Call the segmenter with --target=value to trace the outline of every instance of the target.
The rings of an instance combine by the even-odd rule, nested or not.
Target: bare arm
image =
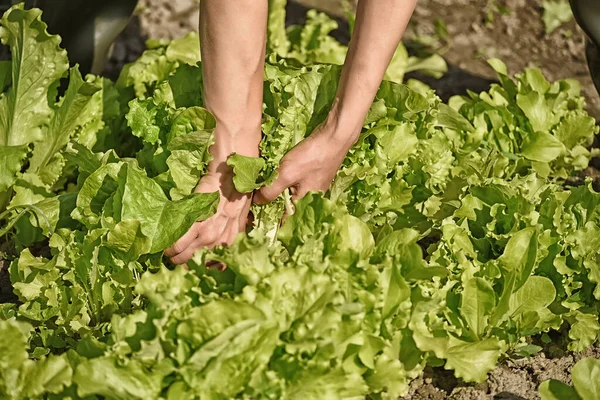
[[[347,133],[355,141],[389,64],[405,30],[416,4],[416,0],[360,0],[358,3],[356,23],[343,69],[335,102],[330,115],[335,118],[341,129],[340,134]]]
[[[206,108],[215,115],[218,127],[215,137],[216,143],[212,153],[220,162],[233,152],[257,157],[261,132],[262,100],[268,5],[267,0],[203,0],[201,4],[200,24],[201,49]]]
[[[190,230],[165,253],[176,264],[187,262],[199,248],[231,243],[236,235],[245,228],[251,201],[250,195],[237,193],[233,185],[231,168],[226,165],[227,157],[234,152],[249,156],[257,156],[261,132],[262,102],[268,0],[201,0],[200,31],[205,105],[215,116],[217,123],[214,135],[215,143],[210,150],[213,160],[209,165],[208,172],[201,180],[196,192],[220,192],[220,201],[217,213],[208,220],[195,223]]]
[[[308,191],[317,190],[324,191],[328,189],[347,152],[359,136],[364,120],[373,101],[388,66],[405,30],[416,4],[416,0],[359,0],[356,23],[343,69],[337,93],[331,110],[325,122],[306,139],[301,142],[282,159],[278,178],[271,186],[262,188],[255,196],[255,200],[260,203],[265,203],[274,199],[289,186],[294,198],[303,197]]]

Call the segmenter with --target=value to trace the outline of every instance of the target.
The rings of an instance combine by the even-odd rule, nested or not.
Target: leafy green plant
[[[14,78],[13,85],[2,100],[16,98],[9,114],[7,135],[12,147],[16,142],[27,154],[32,146],[31,157],[15,170],[5,195],[10,202],[2,216],[10,221],[4,230],[18,246],[37,245],[23,250],[10,267],[11,280],[21,303],[18,311],[32,325],[44,324],[43,333],[36,329],[33,341],[38,343],[35,357],[75,345],[78,337],[85,334],[101,336],[113,312],[127,313],[142,303],[132,295],[136,279],[149,265],[155,265],[161,252],[179,238],[195,221],[207,218],[214,213],[219,197],[215,194],[192,194],[187,180],[177,179],[179,171],[202,170],[208,159],[204,154],[212,136],[208,125],[214,125],[214,119],[205,109],[190,107],[183,113],[175,107],[194,102],[180,83],[190,73],[184,67],[158,90],[171,101],[162,103],[163,122],[173,122],[163,136],[149,137],[149,141],[171,156],[162,165],[158,159],[154,164],[165,168],[161,177],[150,178],[147,173],[159,175],[155,168],[142,169],[135,159],[120,157],[113,149],[101,153],[98,149],[119,143],[115,138],[153,135],[143,130],[147,119],[154,116],[147,102],[139,98],[130,103],[125,119],[120,105],[127,103],[134,81],[121,88],[91,75],[85,83],[75,67],[71,70],[69,86],[54,108],[44,108],[47,100],[56,97],[58,81],[51,86],[34,86],[52,82],[43,75],[38,79],[23,73],[37,66],[40,56],[64,61],[64,71],[54,75],[60,78],[68,65],[65,52],[58,47],[60,39],[45,32],[45,26],[39,19],[40,10],[25,10],[19,5],[10,9],[0,22],[3,32],[12,32],[14,76],[22,80],[20,86]],[[36,38],[42,45],[30,44],[20,51],[26,38]],[[178,49],[178,43],[187,44],[191,37],[169,45],[169,49]],[[144,153],[152,156],[151,147],[138,151],[142,162]],[[30,115],[40,115],[38,119],[27,119],[29,126],[19,121]],[[15,94],[24,84],[30,84],[29,91]],[[129,123],[130,131],[122,131],[125,120]],[[40,245],[45,248],[44,257],[38,254]],[[48,61],[47,73],[55,65]],[[205,131],[196,131],[199,125],[206,127]],[[3,254],[3,258],[10,259],[11,254]],[[19,64],[18,56],[26,60]]]
[[[545,381],[540,385],[539,390],[542,400],[595,400],[600,398],[600,360],[589,358],[584,358],[575,365],[572,370],[572,375],[573,387],[562,382],[553,379]]]
[[[197,35],[191,35],[173,42],[150,41],[147,53],[124,69],[114,89],[123,120],[105,125],[103,144],[122,138],[138,143],[130,154],[117,153],[113,147],[99,148],[75,132],[57,154],[67,166],[58,173],[64,185],[53,184],[38,201],[39,190],[18,184],[25,162],[15,174],[11,204],[21,198],[23,207],[30,207],[35,218],[20,218],[8,231],[25,246],[25,233],[35,232],[33,243],[10,261],[10,275],[19,304],[0,304],[0,394],[13,398],[84,398],[145,399],[244,398],[249,399],[398,398],[427,365],[444,366],[466,382],[482,381],[504,356],[531,353],[530,336],[560,329],[567,334],[570,350],[582,350],[598,341],[600,302],[600,196],[589,183],[569,190],[563,180],[585,168],[597,151],[588,149],[598,129],[586,113],[578,82],[569,79],[550,83],[535,68],[511,78],[500,60],[490,60],[501,82],[486,92],[454,97],[445,105],[426,85],[384,81],[366,118],[359,140],[349,152],[329,192],[311,193],[294,204],[294,213],[286,196],[266,206],[253,206],[254,227],[228,247],[199,251],[186,268],[171,266],[160,254],[198,220],[211,216],[218,201],[217,194],[192,194],[193,188],[206,169],[215,119],[204,107]],[[306,27],[282,28],[282,1],[271,3],[268,56],[265,73],[261,158],[232,155],[227,162],[235,170],[234,184],[245,193],[267,184],[276,176],[281,157],[323,121],[333,100],[341,68],[336,63],[320,64],[321,56],[344,50],[325,34],[329,21],[313,12]],[[23,35],[40,36],[36,24],[23,26]],[[208,267],[212,261],[226,264],[224,272]],[[10,9],[27,19],[38,12]],[[42,215],[51,223],[45,230]]]
[[[120,121],[120,110],[116,90],[111,82],[105,79],[91,76],[84,80],[76,67],[69,68],[66,52],[59,47],[60,37],[47,34],[46,26],[40,19],[40,10],[24,10],[22,5],[14,7],[4,15],[1,21],[0,39],[11,49],[12,61],[2,62],[3,85],[4,91],[0,99],[0,201],[0,218],[11,228],[15,223],[21,231],[20,238],[23,243],[28,244],[41,238],[39,232],[28,229],[23,217],[30,213],[31,224],[47,234],[57,227],[61,200],[55,196],[62,189],[71,170],[65,155],[68,145],[76,143],[91,148],[99,149],[115,145],[107,137],[109,130]],[[60,79],[66,79],[64,94],[57,98]],[[6,234],[7,229],[1,229],[0,234]]]
[[[285,28],[285,6],[288,0],[269,0],[269,29],[267,46],[272,54],[268,59],[272,62],[282,58],[288,60],[291,65],[332,64],[339,65],[343,64],[347,50],[347,47],[328,34],[338,28],[338,23],[324,13],[311,10],[307,12],[306,21],[302,26],[296,25]],[[444,59],[436,53],[425,57],[410,56],[404,44],[400,43],[385,74],[385,79],[400,83],[403,82],[405,74],[412,71],[417,71],[439,78],[447,71],[447,65]],[[353,16],[350,12],[348,15],[351,29],[354,23]]]

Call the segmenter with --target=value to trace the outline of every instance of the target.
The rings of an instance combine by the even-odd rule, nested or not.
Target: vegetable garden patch
[[[0,63],[0,209],[3,259],[18,302],[0,304],[0,397],[12,399],[48,398],[173,399],[297,399],[398,398],[426,366],[443,366],[465,382],[481,382],[502,358],[539,352],[530,342],[533,336],[560,330],[568,336],[570,350],[582,350],[597,342],[600,329],[600,196],[590,183],[568,189],[562,182],[585,167],[598,151],[588,149],[599,129],[585,110],[577,80],[547,81],[537,69],[529,69],[511,78],[501,60],[489,60],[500,81],[487,92],[454,97],[444,104],[428,86],[416,81],[402,82],[406,70],[423,69],[434,75],[444,70],[443,59],[433,56],[426,61],[409,57],[401,44],[366,119],[359,141],[350,151],[328,193],[310,193],[294,205],[295,210],[282,221],[290,200],[284,197],[266,206],[253,206],[254,226],[231,246],[198,252],[187,268],[170,265],[161,254],[197,220],[209,218],[218,203],[218,194],[192,194],[193,188],[206,169],[216,119],[203,107],[201,64],[195,33],[171,42],[149,41],[149,49],[135,62],[125,67],[116,83],[71,69],[58,37],[48,34],[39,12],[16,5],[1,18],[0,39],[11,48],[12,61]],[[238,191],[251,191],[273,180],[281,157],[324,120],[333,98],[346,48],[327,34],[336,26],[326,15],[310,11],[306,25],[284,29],[284,1],[277,0],[270,12],[260,159],[232,155]],[[576,391],[582,399],[593,399],[600,367],[592,360],[578,365],[573,389],[550,382],[542,390]],[[224,272],[205,267],[209,259],[228,265]]]

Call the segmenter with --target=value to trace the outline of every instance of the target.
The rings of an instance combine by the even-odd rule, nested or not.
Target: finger
[[[206,247],[202,241],[198,240],[192,242],[188,247],[181,252],[170,258],[171,262],[176,265],[183,264],[190,260],[194,256],[195,252],[201,248]]]
[[[294,202],[300,198],[298,195],[299,190],[301,189],[301,185],[298,185],[290,187],[290,191],[289,191],[292,202],[291,205],[293,208],[293,202]]]
[[[235,224],[229,225],[222,231],[211,230],[209,226],[199,227],[197,228],[198,234],[197,238],[185,249],[171,258],[171,262],[175,264],[182,264],[190,260],[194,255],[197,250],[205,248],[211,249],[216,246],[221,245],[230,245],[238,232],[235,228]]]
[[[294,191],[290,191],[291,197],[293,202],[295,202],[302,198],[307,194],[309,190],[306,185],[302,184],[298,184],[294,189],[296,189]]]
[[[298,190],[296,186],[292,186],[289,191],[290,193],[291,201],[285,203],[284,212],[281,219],[280,226],[283,226],[287,217],[292,215],[295,214],[295,205],[294,203],[296,198],[297,190]]]
[[[271,186],[265,186],[259,189],[254,195],[254,202],[257,204],[265,204],[270,202],[277,198],[284,190],[293,185],[293,181],[286,175],[281,171],[279,177],[275,180]]]
[[[172,257],[182,252],[188,248],[190,244],[196,240],[198,236],[198,231],[194,227],[189,230],[172,246],[164,251],[164,254],[168,257]]]
[[[223,246],[229,246],[234,242],[237,235],[244,231],[243,229],[239,229],[239,225],[235,223],[230,223],[222,233],[218,239],[211,243],[208,247]]]
[[[214,243],[218,241],[219,238],[222,234],[222,232],[215,230],[213,225],[212,228],[214,228],[210,230],[211,226],[206,226],[204,229],[200,230],[197,238],[195,241],[199,247],[210,247],[210,248],[214,247]]]
[[[207,260],[205,263],[206,267],[210,268],[217,267],[222,264],[222,262],[214,260]]]
[[[225,239],[216,239],[212,241],[207,241],[206,237],[202,237],[202,235],[199,235],[198,239],[195,240],[190,246],[180,253],[170,258],[171,262],[174,264],[183,264],[192,259],[194,255],[198,250],[206,248],[211,249],[219,245],[224,246],[231,244],[232,242],[230,235],[226,235]]]
[[[310,188],[310,186],[302,183],[299,184],[295,186],[294,185],[294,190],[290,190],[291,197],[294,202],[306,196],[308,193],[310,191],[322,194],[324,194],[327,192],[328,188],[323,189],[322,187],[320,188],[316,187]]]
[[[196,249],[192,249],[191,247],[173,257],[170,258],[170,260],[173,264],[178,265],[184,265],[192,258],[194,254]]]

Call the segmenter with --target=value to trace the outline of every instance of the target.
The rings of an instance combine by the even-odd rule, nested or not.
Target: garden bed
[[[600,118],[600,99],[593,86],[586,64],[583,34],[573,20],[550,35],[545,35],[542,20],[542,7],[539,1],[511,0],[497,2],[512,10],[510,15],[495,14],[494,23],[485,23],[492,2],[485,0],[420,0],[406,36],[413,42],[418,35],[435,35],[436,21],[444,21],[449,35],[440,41],[443,55],[449,63],[449,72],[440,80],[417,74],[411,75],[427,82],[445,99],[455,94],[463,94],[467,89],[478,92],[488,89],[490,84],[495,81],[495,74],[484,60],[494,56],[501,58],[513,72],[532,66],[539,68],[551,79],[574,77],[581,81],[590,114]],[[491,373],[487,381],[477,385],[464,384],[455,378],[453,372],[438,368],[426,368],[424,376],[412,381],[406,400],[439,400],[443,399],[468,400],[501,399],[518,400],[539,398],[537,387],[546,379],[556,379],[570,384],[570,369],[582,357],[600,358],[600,348],[596,347],[581,353],[566,353],[563,346],[546,346],[543,352],[529,359],[507,360]],[[110,72],[118,71],[122,61],[134,61],[144,49],[143,37],[176,38],[197,27],[197,6],[193,0],[145,0],[139,16],[135,18],[116,44],[116,52]],[[347,41],[349,36],[341,8],[336,0],[319,1],[301,0],[304,5],[320,7],[338,19],[341,28],[334,35],[342,41]],[[570,179],[570,184],[583,184],[583,177],[590,176],[596,183],[596,191],[600,188],[599,160],[592,160],[592,167],[582,172],[581,177]],[[289,6],[288,23],[302,23],[306,10],[302,5],[293,3]],[[600,148],[598,139],[595,146]]]
[[[506,60],[511,71],[520,70],[531,63],[540,63],[547,74],[554,79],[574,76],[582,81],[590,112],[597,116],[597,99],[595,92],[590,89],[591,82],[587,77],[583,60],[581,35],[573,25],[569,25],[574,34],[564,41],[567,51],[562,48],[558,36],[540,37],[539,29],[541,25],[533,22],[527,32],[517,35],[515,29],[523,24],[518,18],[528,12],[527,21],[531,21],[533,15],[539,16],[539,8],[524,2],[508,2],[506,7],[514,7],[514,12],[507,16],[498,16],[493,24],[486,24],[476,6],[482,4],[465,1],[459,6],[454,2],[432,1],[421,1],[415,16],[411,32],[413,41],[417,35],[432,34],[426,26],[433,26],[443,15],[449,36],[439,39],[446,42],[440,49],[451,64],[450,73],[440,80],[426,80],[444,99],[454,94],[462,94],[468,89],[479,91],[489,89],[489,84],[495,80],[489,71],[474,54],[482,51],[482,47],[491,50],[492,43],[496,47],[484,56],[496,55]],[[467,384],[454,377],[454,372],[438,368],[426,367],[424,375],[411,382],[409,394],[404,399],[437,399],[450,398],[463,400],[470,399],[532,399],[537,397],[537,387],[542,381],[552,378],[569,383],[569,372],[574,363],[583,357],[599,358],[600,352],[597,346],[580,353],[565,352],[566,345],[563,341],[565,337],[556,334],[544,342],[542,351],[530,358],[504,360],[497,368],[490,373],[486,381],[477,385]],[[116,77],[124,64],[136,60],[144,48],[144,40],[148,37],[178,37],[195,27],[197,5],[193,2],[173,1],[145,1],[138,13],[116,43],[111,61],[106,70],[107,75]],[[0,261],[0,301],[8,301],[6,265]],[[584,175],[598,180],[598,171],[591,167],[581,172],[579,177],[569,178],[568,185],[582,185]],[[301,22],[304,10],[296,5],[290,5],[289,21]],[[550,62],[552,46],[560,46],[559,54],[567,60],[561,63]],[[91,216],[95,211],[88,212],[87,219],[81,219],[88,229],[96,228]],[[341,28],[334,34],[343,41],[348,35],[343,23],[340,19]],[[544,42],[540,50],[525,55],[526,48],[531,49],[535,37],[535,43]],[[516,35],[523,41],[519,46],[514,45]],[[153,279],[151,274],[144,274],[149,283]],[[427,13],[425,8],[435,9],[436,13]],[[429,247],[418,242],[424,251]],[[470,21],[471,25],[462,23],[465,18]],[[509,43],[513,46],[512,50],[506,47]],[[332,237],[340,232],[330,232]],[[535,336],[533,340],[538,341],[541,337]],[[557,35],[567,35],[558,31]],[[89,251],[82,246],[82,251]]]

